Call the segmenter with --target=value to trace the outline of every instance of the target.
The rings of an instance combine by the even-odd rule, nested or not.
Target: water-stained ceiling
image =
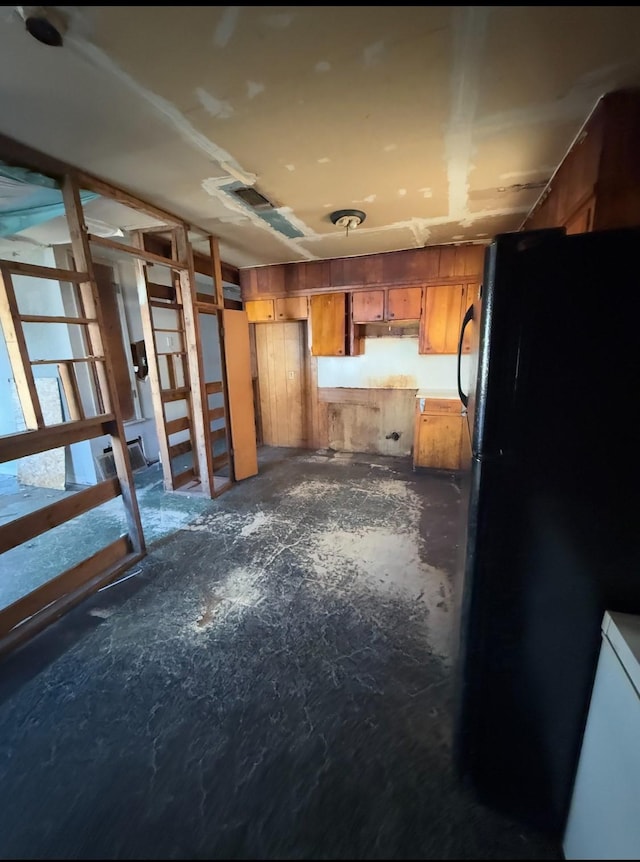
[[[0,132],[121,186],[218,236],[223,259],[238,267],[347,256],[457,242],[484,242],[497,232],[518,229],[600,97],[611,90],[640,85],[640,6],[76,6],[48,8],[62,25],[64,43],[59,48],[38,42],[25,29],[24,13],[37,7],[0,7]],[[331,222],[331,212],[353,207],[367,214],[363,224],[348,233]]]

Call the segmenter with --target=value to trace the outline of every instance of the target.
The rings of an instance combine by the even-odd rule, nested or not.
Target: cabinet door
[[[411,287],[407,288],[392,288],[388,290],[387,303],[387,320],[419,320],[421,313],[422,288],[418,287]]]
[[[267,299],[263,300],[250,300],[245,303],[245,310],[247,314],[248,322],[252,323],[259,322],[271,321],[275,320],[274,303],[273,299]]]
[[[346,356],[347,323],[346,314],[346,293],[334,293],[311,295],[309,305],[310,346],[311,356]]]
[[[361,291],[352,293],[352,318],[354,323],[364,323],[384,320],[384,290],[374,290],[372,291]]]
[[[457,354],[461,320],[464,314],[463,305],[465,289],[463,285],[439,285],[426,287],[423,311],[420,319],[419,354]]]
[[[446,414],[433,415],[421,413],[417,419],[417,433],[414,448],[414,466],[418,466],[436,469],[460,470],[460,464],[463,424],[463,416]]]
[[[302,320],[307,319],[308,315],[307,300],[307,296],[298,296],[294,297],[284,297],[275,299],[275,318],[280,321],[291,320]]]

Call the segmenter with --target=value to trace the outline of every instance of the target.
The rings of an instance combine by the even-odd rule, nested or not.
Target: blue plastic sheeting
[[[13,236],[28,228],[47,221],[65,213],[62,193],[57,182],[52,178],[23,168],[13,167],[0,162],[0,237]],[[83,204],[100,196],[95,193],[81,190],[80,197]]]

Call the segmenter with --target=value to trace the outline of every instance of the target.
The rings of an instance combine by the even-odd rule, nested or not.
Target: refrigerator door
[[[640,464],[637,427],[630,414],[638,381],[637,327],[640,311],[637,271],[640,228],[567,236],[561,232],[502,235],[493,243],[483,294],[473,459],[469,487],[464,565],[458,581],[461,596],[455,758],[460,773],[486,803],[560,836],[566,819],[600,643],[600,625],[605,609],[640,614],[640,543],[636,540],[640,514]]]
[[[481,308],[478,321],[478,340],[474,360],[477,369],[474,390],[470,397],[472,424],[471,448],[474,455],[481,457],[497,455],[504,451],[512,437],[512,422],[517,389],[521,348],[527,336],[528,288],[527,278],[523,278],[532,254],[552,265],[555,247],[566,236],[563,228],[497,235],[485,253]]]

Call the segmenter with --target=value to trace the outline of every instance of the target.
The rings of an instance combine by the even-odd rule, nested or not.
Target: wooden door
[[[289,447],[307,447],[306,418],[306,381],[306,344],[304,323],[283,323],[255,325],[260,411],[262,423],[262,441],[267,445]]]
[[[248,321],[246,311],[223,309],[223,337],[228,395],[229,423],[232,444],[234,477],[236,481],[256,475],[258,471],[253,390],[251,371],[251,357]]]

